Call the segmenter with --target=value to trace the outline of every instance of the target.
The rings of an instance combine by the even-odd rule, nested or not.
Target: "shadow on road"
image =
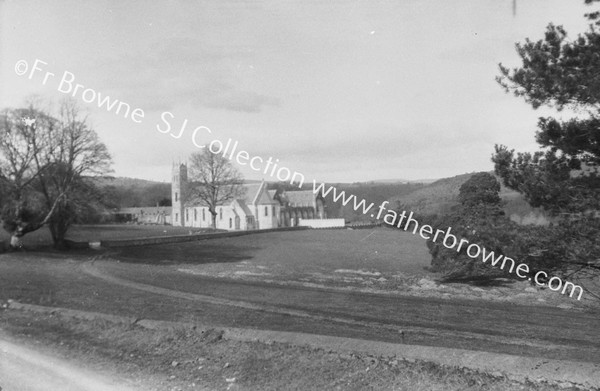
[[[260,249],[259,247],[225,245],[211,241],[193,242],[142,246],[120,248],[116,254],[112,254],[111,257],[130,263],[154,264],[158,265],[195,264],[224,263],[237,262],[252,259]]]

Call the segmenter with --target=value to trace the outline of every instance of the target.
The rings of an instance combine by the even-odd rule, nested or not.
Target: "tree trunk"
[[[212,217],[212,228],[215,229],[216,229],[216,225],[217,215],[216,213],[211,213]]]
[[[66,235],[68,230],[68,226],[64,227],[59,227],[56,231],[56,235],[53,239],[54,244],[54,248],[61,250],[63,250],[67,248],[66,241]]]
[[[22,235],[20,235],[18,231],[17,232],[13,232],[11,235],[10,244],[10,248],[13,249],[20,249],[23,247],[22,244],[21,239],[20,239]]]
[[[56,223],[51,221],[49,224],[49,229],[50,229],[53,242],[53,246],[55,249],[62,250],[66,249],[66,245],[65,241],[66,231],[62,230],[60,226],[58,226],[58,228]]]
[[[60,199],[64,196],[61,194],[54,203],[45,218],[40,222],[33,223],[21,221],[19,209],[15,214],[16,218],[10,222],[11,229],[7,229],[5,223],[5,230],[11,235],[10,246],[11,249],[22,249],[23,247],[21,240],[22,237],[29,233],[37,230],[47,224],[54,213]],[[62,236],[64,243],[65,230]],[[56,247],[56,242],[54,239],[54,232],[53,234],[53,239]]]
[[[54,248],[62,250],[67,248],[65,239],[70,225],[67,219],[64,214],[63,215],[60,210],[55,217],[49,221],[48,226],[51,232]]]
[[[67,249],[66,241],[65,241],[64,237],[62,238],[58,238],[55,240],[54,241],[54,248],[58,250],[62,250]]]

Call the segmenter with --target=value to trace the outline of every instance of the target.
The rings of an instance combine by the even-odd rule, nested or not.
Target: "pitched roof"
[[[252,213],[244,201],[245,200],[240,199],[236,199],[235,201],[242,210],[246,216],[252,216]]]
[[[239,198],[243,199],[247,206],[248,205],[253,205],[256,199],[259,195],[259,193],[262,187],[262,182],[260,183],[256,183],[246,184],[242,185],[243,191],[244,192],[242,197]]]
[[[260,183],[249,183],[240,185],[241,191],[236,200],[240,201],[246,205],[263,204],[278,204],[278,202],[273,200],[273,199],[269,192],[262,190],[267,188],[264,181]],[[198,198],[193,198],[186,202],[186,206],[200,206],[207,207],[206,203]],[[232,201],[225,204],[229,205]]]
[[[316,198],[315,194],[310,190],[303,191],[291,191],[283,193],[282,201],[288,202],[290,206],[294,207],[309,206],[313,206]]]

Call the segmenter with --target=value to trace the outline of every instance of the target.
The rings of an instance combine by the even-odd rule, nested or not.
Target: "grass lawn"
[[[109,250],[108,257],[122,261],[108,263],[114,271],[121,270],[127,274],[139,274],[148,267],[157,269],[150,274],[174,276],[186,280],[193,279],[196,274],[206,273],[210,276],[257,277],[274,280],[321,281],[326,285],[345,284],[367,284],[377,280],[385,280],[385,276],[401,276],[413,274],[428,274],[423,268],[429,264],[429,257],[423,239],[393,230],[379,228],[374,230],[315,230],[276,232],[182,243],[131,247]],[[102,282],[82,274],[78,267],[81,261],[103,254],[92,250],[61,253],[34,251],[0,255],[0,298],[10,298],[37,304],[75,306],[110,312],[124,308],[135,308],[159,315],[163,312],[153,303],[135,305],[140,292],[118,292]],[[171,233],[182,233],[180,228],[151,226],[79,226],[71,232],[79,238],[123,237],[127,235],[145,236],[169,228]],[[83,290],[91,294],[82,297]]]
[[[104,225],[74,225],[69,231],[66,238],[75,241],[97,241],[109,239],[130,239],[134,238],[164,236],[189,234],[190,231],[195,232],[207,232],[212,230],[203,228],[175,227],[168,225],[149,225],[108,224]],[[30,247],[47,246],[52,245],[52,240],[50,232],[46,226],[36,231],[30,233],[23,237],[23,243],[25,247]],[[10,237],[4,230],[0,230],[0,241],[9,241]]]
[[[203,241],[127,248],[119,249],[115,257],[121,261],[151,264],[172,265],[177,269],[199,274],[225,277],[260,277],[264,279],[287,279],[338,282],[382,282],[390,278],[429,275],[425,268],[430,265],[430,257],[424,241],[419,237],[396,230],[380,228],[366,230],[314,230],[283,232],[274,232],[230,238],[222,238]]]
[[[581,306],[598,306],[592,295],[584,295],[583,300],[579,301],[548,289],[534,289],[527,281],[503,280],[492,286],[479,287],[468,284],[437,284],[433,282],[440,275],[427,271],[432,259],[425,242],[420,236],[394,229],[380,227],[371,229],[349,230],[315,230],[274,232],[190,242],[122,248],[111,250],[110,258],[120,260],[124,269],[126,262],[154,266],[160,265],[163,271],[168,271],[176,281],[181,274],[312,287],[329,287],[375,293],[385,291],[419,296],[492,300],[496,302],[511,302],[529,305],[541,304],[571,308]]]
[[[547,317],[569,323],[567,327],[559,327],[550,321],[528,327],[533,315],[529,308],[514,308],[508,303],[502,308],[483,302],[476,304],[467,303],[411,301],[410,306],[393,297],[380,297],[376,295],[354,296],[354,292],[328,293],[323,291],[239,282],[232,284],[222,279],[202,279],[195,275],[247,277],[254,275],[263,281],[288,279],[316,281],[321,278],[324,285],[347,284],[368,284],[381,279],[399,282],[392,277],[426,275],[430,258],[423,240],[417,236],[379,227],[373,230],[315,230],[268,233],[183,243],[112,249],[105,254],[91,250],[61,253],[40,251],[0,254],[0,300],[9,298],[25,302],[146,318],[200,323],[216,327],[230,326],[307,332],[405,343],[396,330],[371,325],[346,324],[332,320],[319,320],[181,299],[115,285],[81,272],[81,263],[99,255],[104,256],[94,264],[116,275],[170,289],[290,307],[298,307],[319,314],[335,314],[363,319],[381,319],[382,310],[388,322],[400,324],[444,324],[442,330],[464,318],[476,320],[468,327],[478,327],[487,332],[501,319],[502,332],[512,337],[526,338],[537,343],[548,341],[554,344],[565,344],[568,350],[551,346],[506,345],[492,341],[492,351],[535,355],[589,361],[592,355],[597,356],[597,347],[584,345],[589,337],[597,339],[596,319],[592,315],[552,310]],[[256,345],[232,346],[226,344],[207,355],[242,368],[245,389],[286,389],[284,381],[299,381],[298,389],[310,389],[310,379],[306,374],[322,367],[327,369],[315,383],[322,389],[361,389],[369,384],[395,385],[401,389],[453,389],[444,386],[449,372],[441,370],[441,379],[429,382],[441,368],[417,370],[415,377],[406,384],[402,381],[412,369],[407,367],[372,373],[385,380],[380,383],[366,371],[363,361],[341,360],[324,352],[289,351]],[[145,336],[111,327],[106,330],[45,319],[38,321],[24,319],[24,333],[52,339],[52,334],[79,349],[108,347],[110,359],[118,361],[133,354],[140,366],[152,359],[151,371],[188,378],[182,367],[170,368],[171,361],[188,361],[183,345],[191,347],[190,354],[205,348],[191,339],[170,340],[163,345],[145,344]],[[406,331],[407,342],[414,344],[472,348],[481,347],[479,340],[468,336],[449,337]],[[451,373],[457,383],[456,389],[487,389],[471,382],[472,377]],[[217,368],[209,368],[220,377],[211,380],[198,373],[190,382],[199,378],[216,382],[203,385],[219,388],[224,376],[236,376],[228,371],[216,372]],[[301,372],[286,372],[289,366],[278,366],[279,357],[284,357],[289,365],[299,360],[304,363]],[[239,349],[260,352],[255,355],[237,355]],[[498,382],[496,389],[509,389],[513,384]],[[99,231],[121,234],[120,226],[113,231],[104,226]],[[171,344],[178,348],[170,353],[162,349]],[[481,381],[491,386],[496,383],[485,376]],[[86,234],[94,230],[82,226],[80,234]],[[165,354],[152,356],[157,348]]]

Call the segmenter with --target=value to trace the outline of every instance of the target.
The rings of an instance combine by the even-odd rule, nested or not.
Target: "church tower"
[[[172,171],[172,221],[172,226],[185,226],[184,216],[185,198],[185,193],[187,181],[187,165],[179,163],[181,164],[174,163]]]

